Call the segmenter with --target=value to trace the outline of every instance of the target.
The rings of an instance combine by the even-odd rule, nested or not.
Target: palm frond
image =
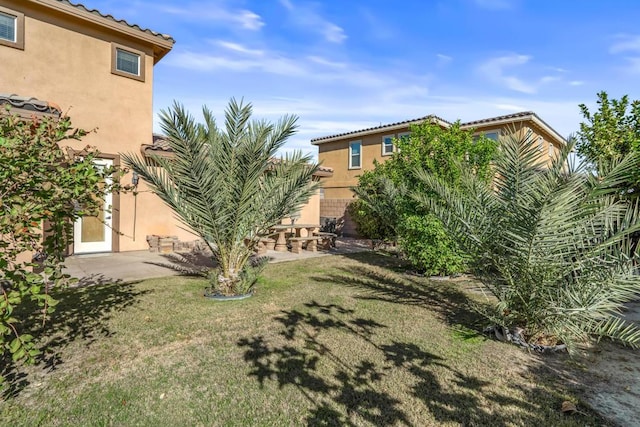
[[[199,123],[178,103],[160,113],[161,128],[167,136],[174,156],[169,159],[156,156],[151,163],[133,154],[123,154],[122,158],[176,214],[181,222],[203,238],[211,247],[225,279],[238,277],[259,239],[267,233],[268,228],[301,208],[318,189],[318,183],[312,180],[317,168],[310,157],[297,153],[276,160],[277,153],[297,128],[295,116],[285,116],[276,123],[251,120],[252,106],[232,99],[225,111],[225,129],[218,128],[212,112],[207,107],[203,108],[203,122]]]
[[[487,186],[470,172],[463,174],[460,187],[456,188],[422,170],[416,171],[416,175],[435,196],[418,193],[412,196],[441,219],[451,234],[472,259],[471,266],[477,276],[498,300],[496,315],[506,323],[510,322],[529,329],[531,335],[543,333],[559,337],[569,344],[591,335],[609,336],[630,344],[638,342],[639,332],[615,317],[624,304],[637,296],[640,291],[640,276],[633,273],[638,258],[631,237],[640,231],[638,200],[627,197],[618,190],[638,169],[640,157],[631,155],[612,166],[604,176],[593,177],[584,164],[570,162],[571,143],[547,163],[535,141],[528,135],[512,134],[501,138],[499,155],[495,163],[495,179],[491,187]]]

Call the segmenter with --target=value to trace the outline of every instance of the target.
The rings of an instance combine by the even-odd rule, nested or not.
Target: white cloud
[[[181,16],[189,20],[202,21],[210,21],[236,27],[238,26],[243,29],[253,31],[259,31],[265,24],[261,16],[250,10],[225,8],[223,4],[209,1],[205,3],[201,2],[193,2],[181,5],[180,7],[170,6],[164,6],[160,8],[163,12],[177,16]]]
[[[633,74],[640,74],[640,56],[635,56],[640,54],[640,35],[617,35],[617,41],[613,44],[612,44],[609,50],[611,54],[619,54],[626,53],[632,56],[625,56],[624,58],[627,64],[622,70],[623,72]]]
[[[509,75],[505,74],[505,69],[515,67],[526,64],[530,61],[531,57],[526,55],[517,55],[513,55],[503,56],[490,59],[479,67],[479,71],[484,77],[493,82],[504,86],[515,91],[531,94],[535,93],[537,89],[534,85],[527,83],[521,79],[513,75]]]
[[[571,86],[580,86],[584,85],[585,82],[584,81],[574,80],[572,81],[570,81],[569,84]]]
[[[251,59],[247,58],[243,59],[237,59],[231,58],[227,55],[209,54],[186,51],[174,52],[164,63],[177,67],[193,70],[209,72],[224,70],[228,70],[245,72],[254,71],[260,71],[273,74],[287,76],[304,76],[310,72],[298,63],[298,62],[285,57],[273,56],[262,58]]]
[[[396,38],[396,32],[389,20],[379,16],[370,9],[363,6],[360,10],[360,15],[366,24],[365,27],[368,31],[369,36],[374,39],[387,41]]]
[[[243,28],[251,30],[258,30],[265,25],[265,24],[260,15],[248,10],[241,10],[238,17],[238,21]]]
[[[288,0],[279,0],[280,4],[285,8],[290,11],[291,11],[294,9],[294,5]]]
[[[512,73],[507,70],[521,67],[530,63],[532,57],[527,55],[510,54],[503,56],[492,58],[479,66],[478,69],[479,73],[488,80],[498,85],[503,86],[511,90],[528,94],[533,94],[537,93],[541,86],[561,80],[560,76],[547,75],[537,78],[531,78],[527,80]]]
[[[640,52],[640,35],[619,35],[616,42],[610,46],[609,53],[615,54],[625,52]]]
[[[437,55],[436,53],[437,61],[437,65],[442,67],[450,63],[453,59],[451,56],[439,53]]]
[[[323,35],[327,41],[335,43],[342,43],[347,37],[343,29],[337,25],[327,22],[322,30]]]
[[[319,4],[307,2],[294,3],[290,0],[280,0],[280,4],[287,10],[290,16],[290,22],[295,26],[305,31],[314,32],[322,35],[325,40],[332,43],[340,44],[346,40],[347,36],[343,28],[334,23],[329,21],[323,17],[321,13],[317,10]]]
[[[298,149],[317,157],[317,148],[309,143],[312,138],[359,130],[385,124],[423,117],[432,113],[452,122],[459,119],[463,122],[497,116],[519,111],[534,111],[563,137],[577,130],[581,119],[577,105],[584,100],[544,101],[529,97],[499,97],[474,94],[473,96],[441,96],[422,93],[412,94],[408,91],[402,99],[393,99],[390,93],[399,88],[395,87],[387,90],[375,91],[364,89],[339,96],[320,90],[301,98],[292,93],[287,96],[278,96],[253,94],[251,99],[254,109],[254,118],[259,119],[275,120],[285,114],[294,113],[299,116],[299,130],[287,143],[281,153],[288,152]],[[197,116],[200,112],[201,104],[206,103],[217,115],[218,123],[223,123],[224,118],[222,114],[228,100],[217,92],[208,99],[206,94],[199,94],[196,98],[182,100],[187,108]],[[171,99],[159,100],[161,106],[169,105]]]
[[[307,59],[317,64],[333,68],[338,68],[343,69],[347,67],[346,63],[340,62],[332,61],[323,57],[312,55],[311,56],[307,56]]]
[[[544,76],[539,80],[541,84],[544,84],[554,82],[560,80],[560,78],[556,76]]]
[[[406,87],[407,83],[401,77],[389,72],[387,68],[379,70],[366,68],[352,63],[342,62],[316,55],[298,56],[271,51],[251,49],[236,42],[213,40],[210,45],[221,49],[210,51],[176,50],[164,60],[163,64],[184,69],[202,72],[218,72],[228,70],[247,73],[264,73],[278,76],[295,77],[291,82],[306,83],[340,84],[350,87],[365,87],[375,91],[395,86]],[[270,78],[267,76],[256,74],[256,78],[261,80]]]
[[[264,51],[256,49],[252,49],[238,43],[221,40],[211,40],[210,42],[231,51],[242,54],[253,56],[264,56]]]

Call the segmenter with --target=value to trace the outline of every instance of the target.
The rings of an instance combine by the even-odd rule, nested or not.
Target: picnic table
[[[314,231],[321,226],[318,224],[281,224],[271,227],[271,230],[278,234],[274,250],[281,252],[287,252],[288,250],[286,233],[290,232],[293,236],[289,239],[292,244],[292,252],[297,252],[293,250],[293,243],[301,243],[308,240],[309,242],[313,241],[312,248],[313,249],[317,243],[319,237],[314,235]]]

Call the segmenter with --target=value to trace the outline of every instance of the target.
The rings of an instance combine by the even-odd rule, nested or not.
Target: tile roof
[[[0,94],[0,105],[10,105],[11,107],[19,109],[23,111],[29,111],[37,113],[48,114],[58,116],[62,114],[61,108],[58,105],[44,101],[31,97],[22,97],[15,94]]]
[[[339,137],[366,132],[370,132],[376,130],[381,130],[387,128],[408,124],[416,123],[421,122],[428,120],[439,121],[447,124],[451,124],[451,123],[435,115],[429,115],[414,119],[397,122],[389,124],[381,125],[374,127],[368,128],[336,134],[327,136],[319,137],[311,139],[311,143],[319,143],[322,141]]]
[[[507,115],[493,117],[462,123],[461,122],[461,126],[467,127],[469,126],[485,124],[500,121],[517,119],[518,118],[524,118],[530,116],[538,116],[534,112],[530,111],[523,111],[525,112],[520,112]]]
[[[74,7],[81,10],[102,18],[107,19],[114,22],[119,24],[124,25],[130,28],[135,29],[153,36],[158,37],[170,42],[175,43],[175,40],[169,35],[156,32],[151,30],[147,28],[143,28],[136,24],[132,24],[122,19],[118,19],[113,16],[109,14],[104,14],[96,9],[90,9],[81,3],[76,3],[69,0],[55,0],[59,3]]]
[[[145,147],[153,151],[163,151],[172,152],[169,141],[166,136],[159,134],[152,134],[152,144]]]
[[[148,152],[149,149],[151,152],[174,153],[170,145],[169,141],[166,136],[159,134],[154,133],[152,137],[152,145],[142,145],[142,149],[143,153],[148,154],[153,154]],[[333,168],[324,166],[318,166],[318,172],[329,173],[333,173]],[[273,159],[274,163],[281,159]]]
[[[531,111],[525,111],[516,113],[477,120],[461,123],[461,127],[466,128],[494,123],[505,122],[515,122],[519,119],[526,120],[532,120],[542,125],[561,142],[566,140],[535,113]],[[420,123],[429,119],[441,122],[447,125],[451,125],[451,122],[434,115],[429,115],[421,118],[409,120],[353,131],[342,133],[311,139],[311,144],[318,145],[326,141],[346,136],[358,134],[363,134],[407,124]]]

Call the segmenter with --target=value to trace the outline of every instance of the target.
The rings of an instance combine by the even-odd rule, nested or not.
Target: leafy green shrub
[[[113,184],[105,184],[105,177],[115,172],[112,168],[98,168],[93,162],[99,153],[87,146],[81,154],[60,146],[61,141],[72,139],[78,140],[85,135],[84,131],[72,128],[69,117],[23,119],[7,110],[0,113],[0,363],[11,355],[11,363],[0,364],[0,382],[13,363],[32,363],[40,352],[33,337],[24,331],[36,329],[38,322],[42,325],[57,303],[50,294],[51,289],[68,283],[69,277],[62,273],[64,252],[72,240],[74,222],[84,215],[95,215],[102,206],[103,194],[118,190],[118,177],[114,175]],[[37,312],[27,312],[32,302],[36,302]],[[30,256],[34,251],[41,263],[36,263]]]
[[[465,267],[464,259],[461,252],[457,248],[439,219],[430,214],[425,215],[408,215],[400,222],[399,231],[400,238],[399,242],[406,257],[411,263],[427,275],[447,275],[462,272]]]

